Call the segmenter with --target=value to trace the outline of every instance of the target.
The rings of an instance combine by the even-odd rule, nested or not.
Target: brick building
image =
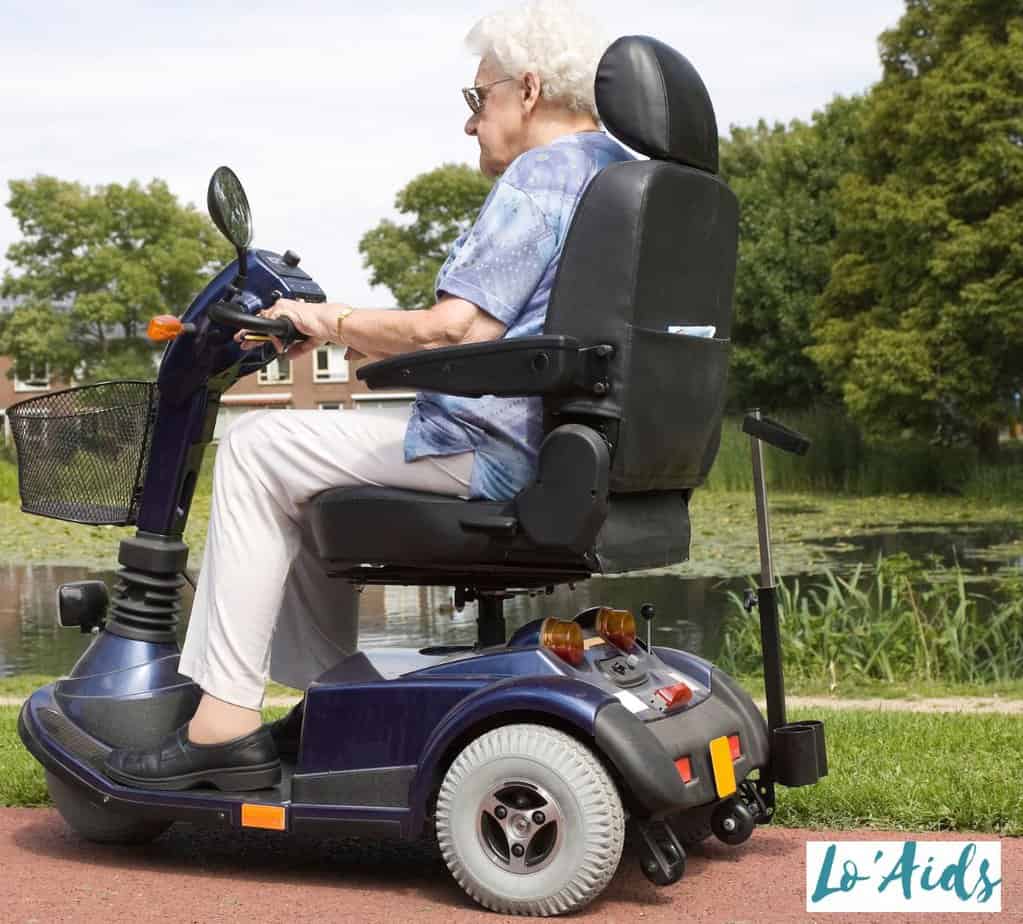
[[[281,408],[334,410],[339,409],[369,409],[405,414],[415,392],[399,391],[371,391],[355,377],[355,369],[365,361],[350,363],[344,359],[344,348],[329,344],[292,362],[285,357],[280,357],[258,373],[241,380],[225,393],[221,401],[221,410],[215,436],[219,437],[227,426],[243,412],[257,408]]]
[[[304,356],[293,363],[282,356],[256,374],[245,377],[224,394],[214,439],[221,437],[231,423],[246,411],[261,408],[334,410],[344,408],[404,413],[414,396],[413,391],[370,391],[354,377],[357,364],[346,362],[343,348],[329,345]],[[0,356],[0,416],[4,416],[6,409],[16,402],[68,386],[51,376],[48,369],[32,369],[24,379],[7,377],[13,363],[9,357]],[[2,429],[4,442],[9,438],[5,416]]]

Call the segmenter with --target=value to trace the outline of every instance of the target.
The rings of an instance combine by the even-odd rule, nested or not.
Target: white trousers
[[[287,686],[303,689],[317,676],[356,649],[358,638],[358,594],[348,581],[327,578],[304,513],[311,497],[336,486],[389,486],[467,498],[474,456],[471,452],[404,462],[403,447],[407,418],[352,410],[331,411],[267,410],[244,414],[220,442],[215,461],[212,504],[206,543],[179,669],[213,697],[247,708],[260,708],[268,676]]]

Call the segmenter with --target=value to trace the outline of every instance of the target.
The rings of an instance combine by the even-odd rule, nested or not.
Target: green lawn
[[[817,709],[791,711],[790,719],[817,717],[825,720],[831,772],[818,785],[801,789],[778,788],[776,823],[784,826],[841,828],[866,826],[911,831],[960,830],[1023,836],[1023,789],[1008,782],[1017,779],[1023,759],[1023,718],[993,715],[975,716],[943,714],[882,713],[870,711]],[[0,805],[43,805],[48,802],[41,768],[22,747],[16,731],[16,707],[2,707],[0,715]],[[282,714],[284,709],[266,710],[267,718]]]

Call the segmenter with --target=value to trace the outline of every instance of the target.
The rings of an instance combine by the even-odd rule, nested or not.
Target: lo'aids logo
[[[812,912],[999,912],[1001,908],[1001,844],[997,841],[873,841],[815,842],[806,843],[807,892],[806,910]]]

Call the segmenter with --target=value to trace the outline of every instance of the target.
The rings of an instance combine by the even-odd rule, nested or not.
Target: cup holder
[[[828,773],[828,769],[823,721],[817,720],[805,720],[786,724],[773,730],[772,737],[772,775],[777,782],[789,787],[812,785]]]

